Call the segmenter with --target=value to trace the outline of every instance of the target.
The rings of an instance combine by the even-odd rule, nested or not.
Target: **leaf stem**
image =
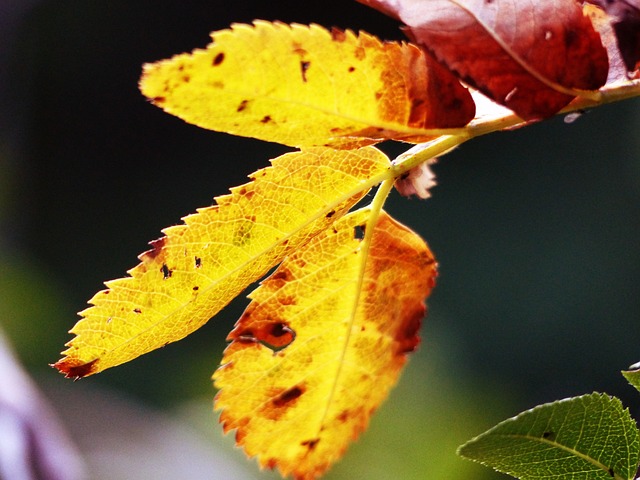
[[[428,142],[416,145],[394,159],[391,167],[392,180],[394,180],[415,167],[440,155],[447,153],[472,137],[467,135],[444,135]],[[374,199],[374,203],[377,198],[379,191]]]
[[[497,131],[519,128],[536,122],[534,121],[525,121],[509,110],[505,109],[495,114],[479,117],[474,120],[462,130],[455,129],[455,133],[440,136],[431,141],[416,145],[397,157],[392,163],[391,176],[395,179],[424,162],[444,154],[470,139]],[[633,80],[610,85],[599,90],[597,97],[590,95],[580,96],[559,112],[558,115],[571,113],[635,97],[640,97],[640,80]]]

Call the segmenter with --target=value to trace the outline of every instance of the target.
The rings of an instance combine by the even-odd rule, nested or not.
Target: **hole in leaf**
[[[163,275],[163,279],[166,280],[172,276],[172,270],[170,270],[166,264],[163,264],[161,268],[161,271]]]

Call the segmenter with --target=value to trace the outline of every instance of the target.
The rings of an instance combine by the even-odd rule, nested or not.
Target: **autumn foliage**
[[[165,230],[125,278],[106,282],[106,289],[96,294],[71,331],[75,336],[54,366],[68,377],[81,378],[123,363],[190,334],[203,325],[248,286],[276,268],[250,296],[251,302],[227,339],[231,341],[213,378],[218,389],[216,404],[225,431],[235,430],[238,444],[265,466],[302,479],[316,479],[342,455],[350,441],[365,429],[371,416],[396,382],[408,354],[418,346],[418,331],[436,275],[436,262],[422,238],[383,212],[385,198],[396,181],[401,191],[426,197],[432,178],[424,163],[474,136],[547,118],[561,111],[573,111],[638,94],[636,70],[640,49],[632,26],[638,24],[638,10],[614,10],[611,2],[582,5],[573,0],[360,0],[405,23],[410,42],[387,42],[367,33],[261,21],[213,33],[209,47],[144,66],[139,88],[154,105],[200,127],[284,144],[299,149],[271,161],[271,166],[255,172],[248,182]],[[373,145],[388,139],[420,144],[392,162]],[[372,188],[380,185],[372,202],[352,211]]]

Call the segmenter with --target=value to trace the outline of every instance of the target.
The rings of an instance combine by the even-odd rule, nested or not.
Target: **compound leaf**
[[[396,382],[408,355],[418,344],[417,332],[425,312],[424,301],[435,283],[436,265],[428,247],[418,235],[383,213],[373,224],[370,209],[361,209],[346,216],[291,256],[250,296],[253,300],[229,336],[232,342],[225,351],[222,365],[213,376],[219,390],[216,401],[225,431],[237,429],[236,439],[249,456],[257,456],[261,466],[280,469],[283,475],[293,474],[296,479],[314,479],[342,455],[349,442],[365,429],[372,414]],[[358,236],[361,228],[373,228],[372,235]]]
[[[640,445],[639,433],[634,421],[618,399],[601,394],[594,393],[538,406],[501,423],[462,446],[458,452],[462,456],[523,480],[539,480],[552,478],[559,480],[630,480],[635,478],[639,459]]]
[[[83,377],[128,361],[142,354],[182,338],[199,328],[251,283],[262,277],[288,253],[304,244],[348,211],[389,169],[389,159],[373,146],[357,150],[346,151],[317,148],[286,154],[272,161],[272,166],[255,172],[250,183],[232,189],[230,194],[216,198],[217,204],[184,218],[184,224],[163,229],[165,236],[151,243],[152,249],[139,256],[141,263],[129,271],[129,277],[106,282],[107,289],[99,292],[88,302],[93,305],[79,314],[83,317],[70,332],[77,335],[68,343],[64,358],[53,365],[69,377]]]
[[[370,34],[335,30],[330,32],[317,25],[306,26],[256,21],[254,25],[236,24],[233,28],[212,33],[213,43],[206,48],[145,66],[140,85],[145,96],[166,111],[203,128],[295,146],[327,146],[353,148],[391,138],[418,141],[442,132],[441,128],[462,127],[474,117],[475,107],[469,93],[450,72],[440,66],[415,45],[393,42],[382,42]]]

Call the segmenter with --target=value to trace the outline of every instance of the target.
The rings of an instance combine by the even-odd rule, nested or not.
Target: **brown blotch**
[[[169,279],[172,275],[172,270],[169,269],[167,265],[163,263],[163,264],[160,270],[161,271],[163,275],[163,279],[165,280]]]
[[[395,339],[397,343],[395,350],[395,354],[404,354],[412,352],[416,349],[420,342],[418,334],[421,324],[426,312],[426,308],[423,303],[419,308],[408,314],[406,319],[397,331]]]
[[[74,378],[74,380],[96,373],[98,369],[97,364],[99,359],[95,359],[89,362],[81,362],[77,360],[64,359],[55,363],[53,367],[65,375],[66,378]]]
[[[311,62],[307,61],[300,61],[300,67],[302,79],[305,84],[308,80],[306,74],[311,65]]]
[[[290,407],[305,391],[304,386],[296,386],[284,391],[271,400],[271,404],[277,408]]]
[[[291,281],[293,278],[291,271],[285,268],[278,268],[269,278],[269,280],[276,284],[277,287],[281,287],[286,283]]]
[[[153,248],[149,250],[142,253],[139,257],[142,260],[152,260],[159,256],[162,252],[167,240],[167,237],[162,237],[148,243]]]
[[[242,101],[238,106],[236,111],[239,113],[246,109],[249,102],[249,100],[245,99],[246,100],[242,100]]]
[[[220,52],[214,57],[212,62],[212,66],[218,66],[223,62],[225,58],[225,54],[222,52]]]
[[[308,448],[310,450],[314,450],[320,440],[320,438],[315,438],[313,439],[312,439],[301,442],[301,445]]]
[[[345,423],[349,420],[350,416],[350,414],[349,410],[344,410],[335,418],[341,423]]]
[[[333,41],[342,42],[346,41],[346,34],[344,31],[334,27],[334,28],[331,29],[331,36]]]

